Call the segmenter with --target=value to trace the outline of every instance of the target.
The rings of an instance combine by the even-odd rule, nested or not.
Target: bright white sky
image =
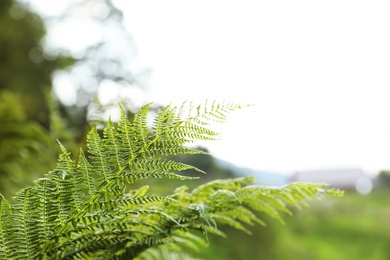
[[[257,169],[289,173],[297,170],[348,167],[360,167],[374,173],[390,166],[390,1],[345,1],[341,0],[315,1],[224,1],[142,0],[116,0],[126,13],[126,25],[133,36],[139,51],[139,62],[153,69],[149,101],[168,103],[172,101],[216,99],[256,104],[253,108],[246,109],[236,114],[222,130],[225,134],[222,140],[208,145],[214,155],[238,165]]]

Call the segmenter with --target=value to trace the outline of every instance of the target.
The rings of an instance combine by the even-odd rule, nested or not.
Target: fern
[[[134,185],[138,180],[150,178],[161,178],[187,180],[197,178],[187,176],[182,172],[191,168],[201,173],[201,169],[175,161],[172,156],[180,154],[200,154],[204,152],[191,148],[190,144],[198,140],[214,140],[219,138],[219,134],[209,129],[212,122],[223,122],[227,120],[229,113],[242,107],[237,104],[215,102],[194,107],[192,103],[184,103],[179,107],[170,105],[162,109],[154,119],[152,127],[148,127],[148,105],[141,108],[132,122],[128,120],[124,109],[120,106],[121,114],[119,122],[108,121],[102,132],[95,127],[87,135],[87,153],[80,151],[77,161],[73,160],[69,152],[60,144],[61,152],[55,169],[36,181],[33,187],[26,188],[17,193],[15,197],[16,203],[12,204],[0,195],[0,259],[128,259],[158,256],[186,247],[196,249],[207,244],[207,233],[225,236],[218,228],[217,224],[226,224],[250,234],[247,225],[266,224],[254,213],[263,212],[282,222],[281,212],[291,214],[289,207],[293,206],[298,208],[308,198],[323,195],[340,196],[342,192],[331,189],[324,189],[324,184],[294,183],[278,188],[265,187],[254,185],[254,178],[239,178],[213,181],[202,185],[191,191],[185,186],[177,188],[171,195],[165,196],[148,193],[149,187],[145,186],[136,189]],[[206,236],[201,238],[198,231]]]

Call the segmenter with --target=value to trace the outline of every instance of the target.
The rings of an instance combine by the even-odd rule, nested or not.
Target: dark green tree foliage
[[[378,183],[381,187],[385,187],[389,188],[390,186],[390,171],[386,170],[383,170],[379,173],[378,178],[378,182],[380,183]]]
[[[19,95],[9,91],[0,91],[0,181],[0,193],[9,199],[17,191],[21,188],[32,185],[34,180],[55,167],[55,161],[61,150],[55,140],[59,140],[73,151],[75,150],[74,133],[66,128],[64,121],[61,117],[54,101],[50,102],[50,131],[35,121],[28,119],[23,102],[24,99]]]
[[[40,17],[30,11],[23,5],[13,0],[2,0],[0,8],[0,91],[7,90],[19,94],[22,99],[22,104],[28,119],[36,121],[48,128],[49,126],[49,108],[45,97],[50,93],[51,87],[51,76],[54,71],[72,64],[73,60],[64,56],[49,56],[43,52],[41,41],[45,33],[45,28],[43,22]]]
[[[46,129],[36,122],[28,120],[23,105],[23,99],[11,92],[0,91],[0,180],[0,191],[5,197],[9,198],[19,189],[33,184],[33,180],[42,175],[42,172],[46,172],[55,167],[55,161],[56,155],[59,152],[55,142]]]
[[[44,24],[40,17],[28,10],[26,6],[14,0],[2,0],[0,6],[0,145],[0,192],[8,198],[21,187],[31,185],[32,181],[55,166],[54,160],[59,151],[54,138],[63,139],[55,129],[62,123],[54,119],[56,111],[51,110],[49,100],[51,89],[51,76],[54,71],[72,64],[73,60],[63,55],[51,56],[46,54],[41,45],[41,41],[45,34]],[[56,122],[56,127],[49,124]],[[71,143],[65,140],[66,145]]]
[[[193,109],[192,104],[184,104],[179,107],[168,106],[162,109],[153,120],[152,128],[148,127],[148,106],[142,107],[132,122],[128,120],[122,108],[119,122],[108,121],[101,136],[95,127],[88,134],[88,157],[81,151],[78,160],[74,161],[67,150],[61,145],[62,150],[56,168],[45,176],[37,180],[34,186],[23,189],[15,195],[16,203],[11,204],[4,197],[0,196],[0,259],[124,259],[160,257],[170,251],[178,250],[182,247],[197,248],[207,243],[207,234],[226,235],[218,229],[217,224],[225,224],[250,234],[249,226],[257,223],[264,225],[264,221],[256,217],[255,212],[262,212],[282,222],[281,211],[291,215],[288,205],[297,207],[308,198],[323,195],[342,195],[338,190],[324,190],[325,184],[295,183],[279,188],[272,188],[253,185],[253,178],[243,178],[216,180],[201,185],[190,191],[186,186],[180,186],[169,195],[148,194],[149,186],[135,187],[136,182],[141,179],[158,178],[189,180],[197,178],[184,175],[182,171],[193,169],[201,173],[201,169],[168,158],[180,154],[204,154],[188,145],[197,140],[215,140],[219,134],[210,129],[210,122],[224,122],[229,113],[242,106],[234,104],[206,104]]]

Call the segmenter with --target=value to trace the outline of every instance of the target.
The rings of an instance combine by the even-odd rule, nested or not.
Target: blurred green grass
[[[390,189],[378,189],[367,195],[363,196],[351,191],[346,191],[345,196],[341,198],[325,198],[321,200],[313,200],[309,203],[309,207],[305,207],[301,210],[294,210],[294,217],[285,216],[285,226],[272,219],[266,219],[268,227],[256,227],[252,228],[254,234],[249,236],[230,229],[224,229],[228,235],[228,239],[210,237],[210,246],[197,255],[202,259],[228,260],[251,259],[291,260],[341,260],[358,259],[383,260],[390,259]]]
[[[307,208],[302,211],[295,211],[294,217],[286,219],[286,225],[282,226],[274,226],[277,235],[274,245],[273,255],[272,259],[314,259],[318,260],[327,259],[390,259],[390,227],[389,223],[390,217],[390,190],[381,189],[383,190],[374,190],[371,194],[363,196],[348,190],[343,198],[330,198],[320,201],[312,201],[309,208]]]

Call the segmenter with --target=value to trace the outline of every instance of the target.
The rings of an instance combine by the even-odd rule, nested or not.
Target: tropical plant
[[[77,161],[73,160],[64,146],[60,144],[62,152],[55,169],[36,181],[34,186],[22,189],[15,196],[16,203],[11,203],[1,195],[0,200],[0,259],[142,259],[162,256],[169,252],[176,251],[183,247],[196,248],[207,243],[207,234],[226,235],[218,229],[217,224],[226,224],[250,234],[248,225],[265,224],[255,213],[263,212],[282,222],[281,211],[290,214],[289,206],[299,207],[308,198],[324,195],[341,196],[342,191],[331,189],[324,189],[325,184],[294,183],[278,188],[253,185],[254,179],[250,177],[216,180],[203,184],[190,191],[184,186],[176,188],[172,194],[166,196],[148,193],[149,186],[136,187],[138,179],[159,178],[190,180],[198,178],[185,174],[185,170],[193,169],[203,174],[202,169],[173,160],[171,155],[186,154],[201,154],[206,152],[192,148],[190,144],[199,140],[214,140],[220,137],[218,133],[210,129],[212,122],[225,122],[229,113],[244,106],[231,103],[209,103],[195,107],[190,103],[184,103],[180,106],[167,105],[155,116],[149,128],[148,105],[141,108],[132,121],[127,119],[125,110],[120,106],[120,118],[118,122],[108,121],[102,130],[99,125],[94,127],[87,136],[87,153],[81,150]]]

